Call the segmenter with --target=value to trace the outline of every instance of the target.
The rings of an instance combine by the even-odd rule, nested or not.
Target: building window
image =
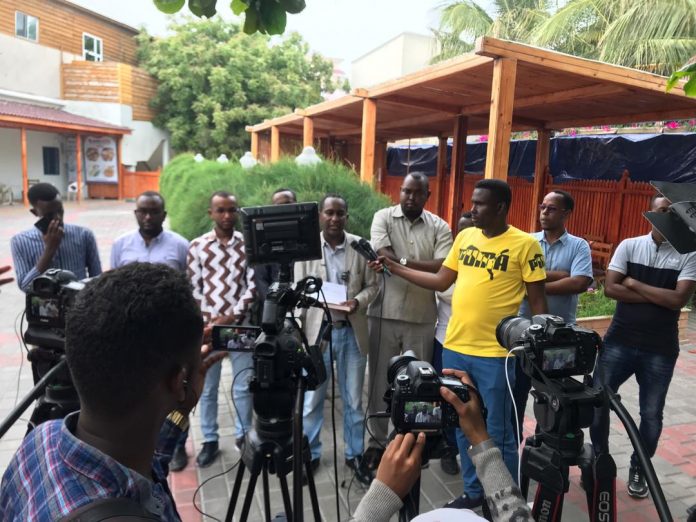
[[[85,33],[83,33],[83,57],[86,61],[103,62],[103,43],[101,38]]]
[[[60,175],[59,156],[59,149],[56,147],[43,147],[43,171],[44,175]]]
[[[15,24],[15,35],[33,41],[38,41],[38,32],[39,22],[37,18],[18,11],[16,11]]]

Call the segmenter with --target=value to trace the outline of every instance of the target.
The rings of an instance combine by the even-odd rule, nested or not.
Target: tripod
[[[231,522],[234,513],[241,488],[245,470],[249,468],[250,478],[245,495],[240,520],[247,521],[256,483],[260,474],[262,478],[265,520],[269,522],[271,518],[268,473],[277,474],[280,485],[285,512],[285,521],[301,521],[303,516],[301,470],[304,463],[314,518],[316,522],[320,521],[319,505],[311,465],[311,458],[307,436],[303,436],[302,423],[302,412],[304,401],[305,384],[303,379],[299,379],[296,397],[292,437],[284,437],[272,438],[261,435],[257,429],[250,430],[245,436],[245,442],[225,520]],[[286,476],[293,471],[294,517]]]

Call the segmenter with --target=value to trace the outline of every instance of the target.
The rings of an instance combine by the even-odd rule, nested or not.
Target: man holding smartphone
[[[31,206],[30,212],[39,219],[31,229],[20,232],[11,238],[11,249],[18,285],[22,291],[28,291],[34,279],[50,268],[56,268],[72,271],[79,280],[100,275],[102,271],[96,241],[92,231],[84,227],[63,223],[64,211],[60,194],[54,186],[48,183],[38,183],[30,188],[27,195]]]

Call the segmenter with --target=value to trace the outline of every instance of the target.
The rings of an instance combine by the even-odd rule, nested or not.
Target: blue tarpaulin
[[[643,181],[658,180],[676,182],[696,182],[696,133],[638,134],[560,137],[551,139],[550,156],[550,171],[557,181],[588,179],[619,180],[624,170],[629,170],[632,181]],[[409,171],[421,171],[430,176],[435,176],[437,157],[437,145],[419,146],[404,146],[390,147],[387,154],[387,169],[390,175],[405,176],[409,164]],[[536,140],[515,140],[510,143],[510,161],[508,175],[522,177],[532,180],[536,148]],[[480,173],[484,172],[487,143],[467,144],[465,172]],[[451,165],[451,142],[447,152],[447,169]]]

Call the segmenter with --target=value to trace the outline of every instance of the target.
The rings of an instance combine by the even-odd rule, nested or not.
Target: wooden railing
[[[141,171],[130,171],[122,170],[122,196],[125,198],[134,198],[146,191],[159,191],[159,185],[160,171],[147,172]]]

